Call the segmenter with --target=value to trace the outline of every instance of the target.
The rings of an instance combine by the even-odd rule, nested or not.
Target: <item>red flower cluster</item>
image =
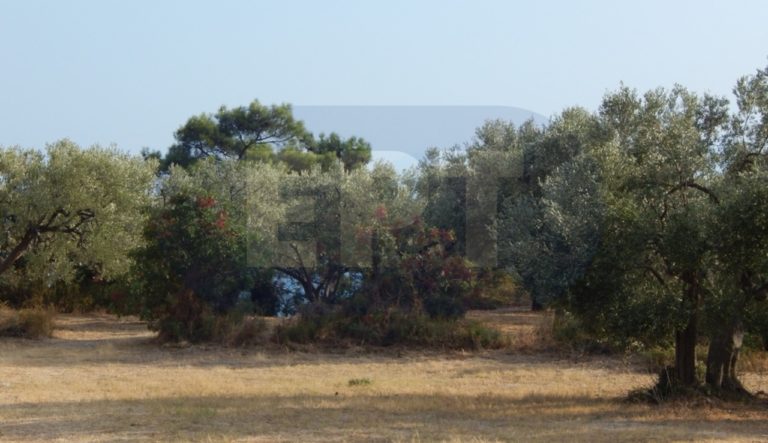
[[[216,203],[215,199],[209,196],[198,196],[196,202],[198,207],[201,208],[206,209],[204,208],[209,208],[215,205]]]
[[[387,217],[388,213],[388,212],[385,206],[381,205],[379,205],[375,210],[375,216],[377,220],[382,221]]]
[[[226,211],[221,210],[218,214],[217,220],[214,222],[215,226],[219,228],[220,229],[224,229],[226,226],[227,219],[227,215]]]

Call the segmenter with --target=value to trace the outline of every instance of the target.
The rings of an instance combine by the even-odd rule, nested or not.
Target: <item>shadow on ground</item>
[[[743,416],[724,420],[703,419],[693,411],[674,419],[655,418],[656,411],[646,406],[628,405],[617,400],[580,397],[537,396],[516,399],[498,396],[392,395],[347,395],[337,395],[188,397],[133,400],[19,404],[0,407],[0,414],[7,419],[0,427],[0,440],[159,440],[174,439],[193,440],[210,439],[235,440],[259,438],[272,441],[312,439],[327,440],[411,440],[418,436],[429,440],[481,438],[491,440],[621,441],[733,439],[754,440],[768,438],[768,424],[761,412],[743,406]]]

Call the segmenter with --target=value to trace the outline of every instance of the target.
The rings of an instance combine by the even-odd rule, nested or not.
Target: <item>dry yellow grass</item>
[[[300,353],[269,349],[226,349],[218,347],[169,348],[150,344],[151,335],[140,321],[94,316],[61,316],[53,340],[0,339],[0,440],[5,441],[530,441],[747,441],[768,440],[768,415],[764,407],[740,406],[725,408],[672,406],[654,407],[622,402],[627,391],[651,384],[651,376],[633,370],[616,359],[588,359],[578,361],[506,351],[475,353],[391,353],[380,355],[349,350],[338,353]],[[768,391],[768,380],[762,374],[747,374],[744,378],[751,389]],[[509,311],[507,320],[525,327],[526,317]],[[352,382],[365,379],[371,383]]]
[[[554,318],[552,312],[532,312],[526,307],[515,307],[486,311],[469,311],[466,318],[481,321],[508,336],[511,349],[517,351],[538,351],[554,346],[551,331]]]

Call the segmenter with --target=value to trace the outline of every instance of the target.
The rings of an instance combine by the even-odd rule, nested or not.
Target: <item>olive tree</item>
[[[592,155],[601,144],[596,117],[582,109],[574,108],[565,111],[556,117],[545,127],[533,132],[531,127],[521,134],[529,134],[519,146],[520,162],[516,172],[506,180],[500,194],[500,214],[496,229],[500,252],[500,263],[515,273],[531,296],[533,308],[539,308],[561,299],[568,287],[583,271],[593,253],[593,246],[596,242],[595,212],[602,206],[596,203],[596,191],[600,173],[598,163]]]
[[[558,300],[583,320],[583,324],[594,333],[625,344],[635,341],[657,343],[671,340],[675,345],[675,380],[687,385],[696,384],[696,345],[705,297],[711,289],[707,277],[713,257],[707,231],[712,212],[719,202],[715,189],[718,177],[718,137],[726,119],[724,100],[698,96],[678,86],[671,90],[655,89],[641,96],[627,87],[605,96],[597,117],[578,110],[568,111],[549,125],[524,160],[523,192],[506,198],[501,235],[510,261],[534,296],[547,301]],[[537,180],[530,184],[526,177]]]
[[[707,228],[712,212],[719,202],[715,189],[717,178],[717,135],[725,120],[725,101],[711,97],[700,97],[678,86],[669,91],[657,89],[640,96],[625,87],[605,97],[601,110],[601,120],[616,150],[609,176],[603,178],[603,200],[608,212],[603,227],[603,246],[590,271],[575,294],[573,303],[583,312],[592,311],[592,319],[607,319],[613,331],[630,332],[629,337],[655,332],[660,337],[672,332],[675,348],[674,381],[687,386],[696,385],[696,346],[703,309],[711,288],[707,278],[713,258]]]
[[[70,141],[64,140],[47,146],[45,152],[18,148],[0,148],[0,214],[2,226],[2,237],[0,241],[0,278],[6,278],[12,271],[22,268],[30,275],[46,281],[67,280],[73,276],[76,266],[86,265],[98,270],[99,274],[106,278],[124,273],[131,264],[127,253],[141,242],[141,228],[143,224],[143,209],[150,199],[156,164],[110,149],[97,147],[82,149]]]
[[[720,203],[713,217],[711,236],[714,250],[718,257],[715,277],[719,287],[712,293],[713,303],[708,311],[711,327],[707,366],[706,381],[710,386],[720,389],[744,391],[736,375],[736,368],[748,316],[756,310],[757,304],[764,303],[768,292],[768,261],[765,252],[768,248],[768,175],[766,171],[766,160],[768,153],[768,68],[751,75],[739,79],[734,90],[737,108],[729,120],[724,136],[724,166],[725,176],[720,187]]]

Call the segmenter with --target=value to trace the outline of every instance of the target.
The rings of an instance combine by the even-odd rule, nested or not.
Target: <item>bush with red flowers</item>
[[[161,339],[198,341],[211,339],[215,332],[216,319],[227,314],[235,305],[242,290],[252,286],[252,273],[246,266],[246,250],[242,235],[236,228],[228,224],[226,211],[210,196],[175,195],[164,206],[152,214],[144,230],[145,246],[135,252],[134,293],[140,302],[142,317],[151,322],[152,326],[160,332]]]

